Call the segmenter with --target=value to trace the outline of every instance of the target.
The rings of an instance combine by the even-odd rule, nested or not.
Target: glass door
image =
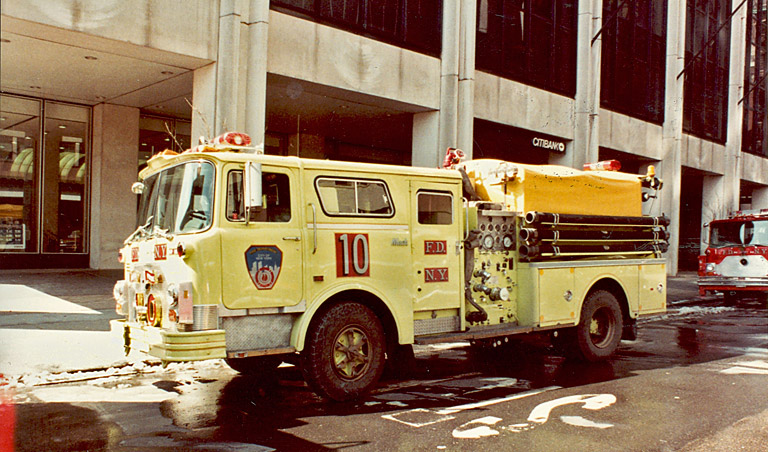
[[[45,108],[42,184],[42,233],[43,253],[83,253],[87,251],[85,241],[87,223],[86,219],[87,201],[86,183],[88,179],[87,163],[88,164],[89,109],[77,106],[47,102]]]
[[[34,253],[39,251],[38,242],[38,185],[41,101],[0,95],[0,253]]]

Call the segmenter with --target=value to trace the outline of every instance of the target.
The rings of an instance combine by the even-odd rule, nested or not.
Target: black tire
[[[410,344],[403,345],[396,343],[389,343],[384,372],[384,378],[400,379],[408,377],[414,369],[416,362],[413,346]]]
[[[332,307],[318,318],[309,330],[304,349],[301,355],[301,366],[304,377],[310,387],[321,396],[338,401],[345,401],[354,399],[370,391],[378,382],[384,369],[386,345],[383,328],[377,317],[369,308],[357,303],[345,302]]]
[[[257,375],[261,374],[274,373],[277,368],[282,362],[281,358],[277,356],[261,356],[257,357],[235,358],[226,358],[225,361],[231,368],[240,373],[246,375]]]
[[[594,362],[607,359],[615,352],[621,339],[623,327],[623,323],[621,309],[615,296],[610,292],[603,290],[598,290],[589,294],[582,307],[580,322],[576,329],[576,340],[577,350],[582,358],[587,361]]]
[[[741,299],[742,295],[737,291],[724,291],[724,304],[727,306],[734,306],[738,305]]]

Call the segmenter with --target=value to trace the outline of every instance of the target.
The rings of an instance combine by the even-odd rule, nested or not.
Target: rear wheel
[[[349,302],[336,305],[324,313],[310,329],[301,358],[301,366],[304,377],[311,388],[320,395],[338,401],[344,401],[356,398],[371,390],[379,380],[384,369],[386,344],[382,326],[375,314],[368,308],[358,303]]]
[[[623,325],[621,309],[615,296],[610,292],[603,290],[598,290],[591,293],[584,302],[581,313],[581,319],[579,324],[576,328],[576,341],[579,353],[585,360],[593,362],[603,360],[611,356],[616,350],[621,339]]]

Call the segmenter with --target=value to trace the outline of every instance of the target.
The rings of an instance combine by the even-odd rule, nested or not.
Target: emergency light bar
[[[200,144],[194,148],[190,149],[184,152],[207,152],[230,151],[237,151],[247,149],[255,149],[250,147],[252,141],[249,135],[241,132],[227,132],[220,135],[211,140],[207,141],[202,136],[200,139]]]
[[[583,165],[583,170],[588,171],[619,171],[621,168],[621,163],[617,160],[607,160],[594,163],[587,163]]]

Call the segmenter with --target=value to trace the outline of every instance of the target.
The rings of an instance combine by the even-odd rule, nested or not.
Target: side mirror
[[[135,194],[140,195],[144,192],[145,186],[142,182],[135,182],[131,187],[131,191]]]
[[[261,164],[252,162],[246,162],[244,174],[244,184],[245,216],[246,226],[249,222],[251,209],[262,207],[262,173]]]

